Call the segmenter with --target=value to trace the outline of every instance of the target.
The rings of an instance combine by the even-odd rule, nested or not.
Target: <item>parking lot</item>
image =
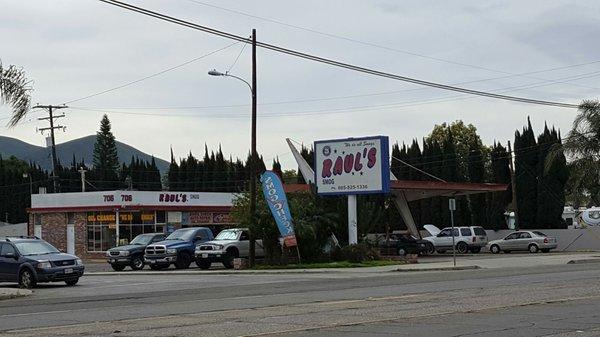
[[[192,333],[208,336],[239,336],[260,334],[314,336],[325,334],[335,336],[367,336],[375,333],[405,336],[420,335],[425,332],[431,336],[465,335],[490,336],[543,336],[581,331],[577,336],[594,336],[600,326],[596,314],[600,308],[599,293],[600,263],[594,262],[599,253],[554,254],[459,255],[458,265],[480,265],[478,270],[393,272],[383,267],[304,272],[300,271],[276,272],[212,271],[202,271],[195,268],[185,271],[175,271],[102,273],[102,264],[88,264],[89,273],[74,288],[58,284],[40,285],[30,297],[0,301],[0,336],[188,336]],[[418,267],[450,265],[451,255],[424,257]],[[566,264],[574,260],[582,263]]]

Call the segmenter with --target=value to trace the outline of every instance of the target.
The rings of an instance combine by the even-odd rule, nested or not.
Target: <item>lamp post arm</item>
[[[237,79],[245,83],[249,88],[252,94],[253,95],[254,95],[254,91],[250,83],[243,79],[243,78],[233,75],[227,73],[223,75],[225,76],[232,77]]]

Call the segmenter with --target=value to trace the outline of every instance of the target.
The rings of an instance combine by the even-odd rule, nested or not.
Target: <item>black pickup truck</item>
[[[162,233],[149,233],[145,234],[141,234],[137,236],[127,245],[119,246],[109,249],[106,253],[107,262],[111,265],[112,269],[116,271],[122,271],[127,266],[134,270],[140,270],[144,268],[144,252],[146,247],[151,244],[164,240],[166,235]]]

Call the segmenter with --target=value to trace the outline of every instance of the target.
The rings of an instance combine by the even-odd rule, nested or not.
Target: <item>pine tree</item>
[[[96,136],[96,140],[93,153],[93,163],[94,169],[97,173],[97,179],[103,183],[101,184],[103,188],[112,188],[117,186],[119,162],[115,138],[111,131],[111,125],[107,115],[105,114],[101,120],[100,129]]]

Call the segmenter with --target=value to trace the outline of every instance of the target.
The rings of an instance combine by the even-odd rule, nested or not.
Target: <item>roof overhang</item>
[[[452,182],[430,181],[418,181],[396,180],[391,180],[390,185],[391,193],[395,194],[403,192],[408,202],[411,201],[435,197],[447,197],[460,196],[484,193],[499,192],[507,191],[508,185],[504,184],[482,183],[462,183]]]

